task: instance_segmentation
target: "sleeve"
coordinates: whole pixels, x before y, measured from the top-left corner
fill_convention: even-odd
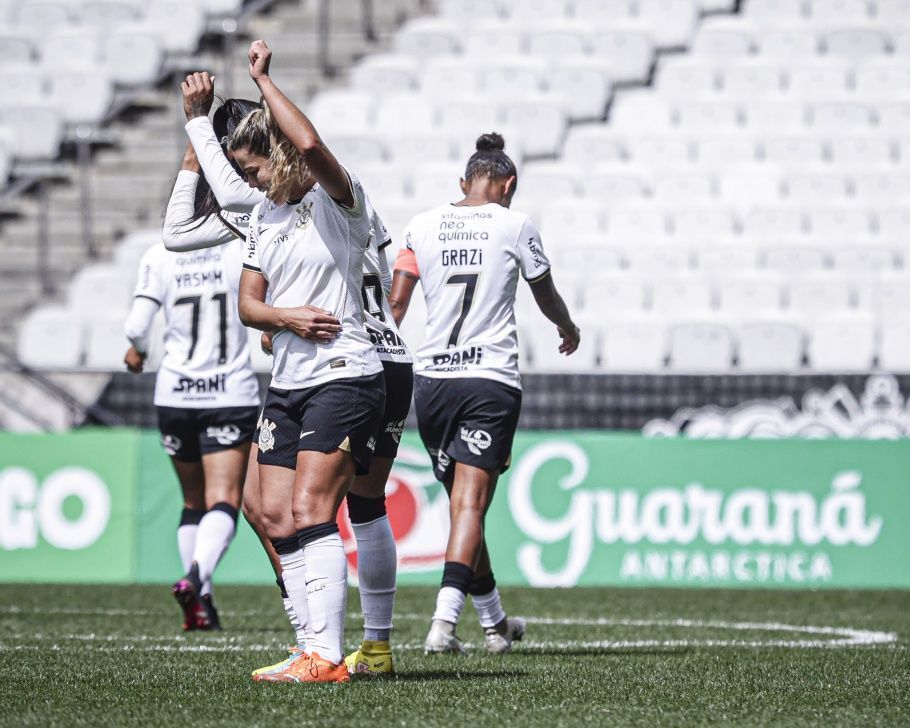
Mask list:
[[[248,212],[265,198],[263,193],[250,187],[241,177],[226,156],[208,117],[197,117],[187,122],[185,129],[196,153],[199,163],[216,199],[223,210],[233,212]]]
[[[351,208],[340,204],[332,198],[335,205],[347,215],[352,218],[361,218],[370,216],[371,206],[367,199],[362,183],[345,168],[343,168],[348,178],[354,200],[354,204]]]
[[[392,281],[392,276],[389,267],[386,251],[384,246],[380,246],[378,250],[379,270],[381,283],[384,294],[387,296],[391,293]]]
[[[251,214],[250,224],[247,235],[245,251],[243,259],[243,269],[262,274],[258,255],[259,233],[257,220],[258,218],[259,204],[253,210]]]
[[[523,277],[529,282],[533,283],[547,275],[550,270],[550,263],[544,251],[539,233],[535,225],[530,219],[526,218],[520,232],[517,244],[519,263]]]
[[[379,250],[382,250],[392,243],[392,238],[390,233],[378,213],[373,208],[372,215],[372,224],[375,234]]]
[[[217,215],[213,215],[202,221],[190,221],[194,213],[196,188],[199,180],[199,174],[182,169],[177,176],[166,210],[162,234],[165,247],[170,251],[182,252],[221,245],[233,239],[234,235],[222,222]]]
[[[132,304],[124,326],[125,334],[135,348],[141,353],[147,353],[149,344],[149,336],[155,314],[164,301],[165,287],[161,267],[163,250],[156,245],[144,255],[140,264],[139,275]]]
[[[159,308],[157,303],[148,298],[136,297],[133,301],[124,326],[125,333],[130,342],[140,354],[148,354],[150,332],[153,324],[154,317]]]

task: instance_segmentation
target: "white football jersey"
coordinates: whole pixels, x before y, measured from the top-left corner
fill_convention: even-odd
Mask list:
[[[520,388],[518,361],[519,356],[514,306],[519,273],[531,282],[547,274],[550,268],[538,231],[526,214],[492,203],[479,206],[459,206],[447,204],[418,215],[406,227],[404,238],[405,249],[412,251],[427,304],[427,334],[425,342],[416,353],[415,372],[430,377],[482,377]]]
[[[264,276],[268,283],[271,304],[277,307],[315,306],[327,310],[342,323],[342,333],[330,343],[319,343],[302,338],[288,330],[279,330],[273,337],[272,386],[279,389],[297,389],[311,387],[335,379],[368,376],[382,372],[382,366],[365,326],[362,291],[364,258],[371,239],[370,212],[361,184],[351,176],[355,205],[350,210],[340,206],[318,184],[298,202],[277,205],[265,200],[253,210],[243,266]]]
[[[237,300],[244,245],[239,239],[225,244],[192,252],[170,252],[161,243],[146,251],[141,262],[135,296],[150,299],[163,307],[166,324],[163,358],[158,371],[154,401],[155,406],[189,408],[212,408],[259,405],[259,385],[251,365],[247,331],[237,316]]]
[[[387,288],[390,284],[390,277],[387,264],[382,266],[383,259],[386,254],[385,249],[391,242],[390,234],[377,213],[372,211],[371,240],[364,257],[362,295],[364,310],[364,322],[381,362],[412,363],[412,357],[396,325],[387,300]]]

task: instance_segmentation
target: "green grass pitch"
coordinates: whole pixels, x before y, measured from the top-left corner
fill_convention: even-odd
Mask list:
[[[221,587],[217,592],[226,630],[221,633],[181,633],[178,609],[166,587],[0,585],[0,725],[384,726],[639,725],[910,725],[910,592],[827,591],[819,592],[596,589],[550,590],[503,588],[504,603],[511,614],[530,617],[527,639],[506,657],[489,656],[476,647],[482,636],[472,606],[467,605],[459,634],[476,646],[470,657],[424,656],[420,649],[434,601],[433,588],[401,588],[396,602],[397,679],[314,686],[253,684],[250,670],[280,659],[290,636],[275,587]],[[359,600],[352,589],[346,640],[353,645],[359,638]]]

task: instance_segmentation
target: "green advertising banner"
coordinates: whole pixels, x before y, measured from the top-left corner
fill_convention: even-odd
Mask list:
[[[499,583],[545,586],[602,585],[781,587],[792,588],[847,587],[910,588],[910,528],[910,440],[725,440],[649,439],[636,435],[564,432],[518,434],[511,469],[500,480],[485,530]],[[171,582],[182,574],[174,535],[181,507],[179,485],[155,433],[94,431],[50,436],[0,436],[0,580]],[[448,532],[448,500],[416,435],[406,435],[387,489],[388,510],[398,546],[400,583],[438,584]],[[220,583],[271,583],[274,578],[254,532],[241,520],[237,537],[216,573]],[[352,576],[356,578],[357,555],[353,535],[342,512],[339,518]]]
[[[137,438],[133,431],[87,430],[64,435],[0,435],[0,581],[85,582],[121,582],[131,580],[135,572],[136,548],[135,537]]]

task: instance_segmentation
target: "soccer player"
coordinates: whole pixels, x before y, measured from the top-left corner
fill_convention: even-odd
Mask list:
[[[344,659],[350,672],[374,675],[394,672],[389,639],[392,623],[397,565],[396,549],[385,506],[385,488],[397,451],[412,397],[413,374],[410,354],[400,336],[387,302],[392,280],[384,250],[392,241],[378,214],[371,211],[372,235],[364,257],[364,275],[361,293],[366,327],[383,367],[386,392],[385,410],[376,434],[376,447],[369,473],[356,477],[347,496],[348,512],[357,542],[359,588],[364,619],[364,639],[359,649]],[[246,184],[225,155],[221,141],[207,114],[214,98],[214,88],[207,72],[187,76],[183,89],[188,121],[186,129],[217,200],[223,209],[246,213],[266,199],[263,192]],[[305,625],[297,618],[283,585],[280,563],[269,542],[265,540],[266,549],[270,554],[289,618],[298,638],[295,652],[306,649]],[[261,488],[251,473],[244,491],[244,513],[261,534]],[[283,670],[289,663],[283,662],[261,669],[253,675]]]
[[[166,210],[164,234],[166,238],[216,240],[219,246],[199,253],[171,253],[162,245],[154,245],[142,258],[135,296],[125,327],[131,345],[124,360],[130,371],[141,372],[148,352],[149,334],[156,311],[163,307],[166,321],[165,352],[157,375],[155,398],[163,446],[170,455],[184,494],[184,507],[177,533],[178,547],[185,573],[172,590],[184,613],[183,629],[221,629],[212,594],[212,575],[234,536],[249,452],[258,417],[259,386],[251,365],[246,331],[235,315],[244,246],[231,230],[246,224],[233,214],[223,219],[215,212],[205,184],[200,184],[199,169],[192,147],[188,146]]]
[[[426,653],[465,652],[455,632],[467,593],[471,594],[485,633],[485,646],[492,652],[506,652],[524,633],[524,620],[505,617],[485,547],[484,521],[499,475],[507,469],[521,405],[521,396],[514,303],[519,274],[526,279],[543,314],[558,327],[561,353],[572,354],[579,345],[580,333],[556,289],[538,231],[527,215],[509,209],[517,184],[517,168],[504,151],[504,139],[496,133],[481,135],[461,181],[464,198],[417,215],[406,228],[403,247],[397,259],[390,303],[398,321],[404,316],[417,280],[421,281],[427,307],[427,338],[415,355],[415,401],[420,435],[434,463],[434,473],[449,493],[451,526],[441,586],[425,647]]]
[[[269,75],[272,52],[263,41],[254,41],[249,48],[250,74],[262,94],[264,108],[249,115],[230,137],[228,147],[249,185],[266,193],[266,199],[253,209],[240,289],[239,312],[245,324],[274,333],[272,378],[259,429],[259,465],[263,525],[281,561],[285,586],[301,623],[307,624],[307,651],[294,656],[283,670],[257,674],[254,679],[282,682],[349,682],[342,652],[348,566],[335,517],[356,475],[368,474],[385,403],[383,369],[363,320],[363,261],[372,236],[371,213],[361,184],[339,164],[307,117],[277,87]]]

